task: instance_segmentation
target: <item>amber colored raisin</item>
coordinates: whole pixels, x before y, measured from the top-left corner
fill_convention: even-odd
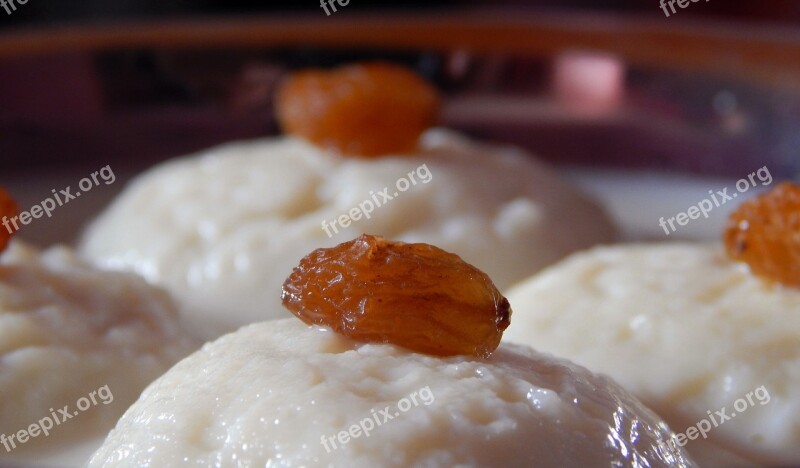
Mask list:
[[[415,150],[421,132],[437,123],[440,101],[437,91],[413,72],[402,67],[383,63],[367,63],[347,66],[330,71],[313,70],[294,73],[281,84],[276,97],[277,116],[284,131],[304,138],[319,146],[337,151],[342,154],[360,156],[378,156],[391,153],[401,153]]]
[[[745,202],[730,216],[724,235],[724,241],[728,254],[732,259],[746,262],[753,273],[764,278],[791,286],[800,287],[800,185],[789,183],[782,183],[766,194]]]
[[[18,216],[19,211],[15,201],[7,191],[0,187],[0,219],[6,223],[5,225],[0,225],[0,252],[2,252],[6,247],[11,237],[15,232],[13,225],[8,221],[13,217]]]
[[[283,285],[282,299],[284,306],[307,324],[326,326],[341,334],[358,341],[396,344],[413,351],[439,356],[466,355],[488,357],[499,345],[503,332],[510,323],[511,307],[486,274],[454,255],[431,245],[391,242],[377,236],[363,235],[356,239],[328,249],[318,249],[302,259]]]

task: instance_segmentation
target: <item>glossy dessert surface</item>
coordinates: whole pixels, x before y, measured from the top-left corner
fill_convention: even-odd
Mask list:
[[[692,452],[704,450],[707,444],[756,463],[793,465],[800,462],[800,437],[796,429],[800,421],[800,318],[800,290],[771,283],[752,275],[746,265],[730,260],[719,244],[638,244],[598,248],[574,256],[511,289],[508,296],[516,311],[504,340],[527,344],[569,359],[613,378],[664,418],[676,432],[682,432],[706,418],[714,427],[685,446]],[[726,416],[736,413],[729,421],[715,413],[724,409]],[[709,417],[715,415],[716,426]]]
[[[272,464],[356,466],[592,466],[616,463],[626,466],[695,466],[682,450],[668,447],[669,431],[662,421],[614,383],[566,361],[519,346],[503,345],[488,360],[460,356],[442,358],[413,353],[393,345],[357,343],[325,329],[311,328],[294,319],[252,324],[203,347],[152,384],[121,420],[88,466],[166,466],[182,463],[230,465],[240,463],[262,466]],[[355,429],[366,420],[376,421],[367,436]]]

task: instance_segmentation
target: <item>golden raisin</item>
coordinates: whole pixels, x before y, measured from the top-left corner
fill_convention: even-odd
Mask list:
[[[402,67],[383,63],[369,63],[347,66],[330,71],[313,70],[293,74],[281,86],[276,96],[277,116],[284,131],[304,138],[319,146],[350,155],[363,156],[377,156],[390,153],[400,153],[415,150],[421,132],[436,124],[440,101],[436,90],[413,72]]]
[[[19,211],[15,201],[7,191],[0,187],[0,221],[6,222],[6,225],[0,225],[0,253],[5,249],[11,237],[15,232],[12,225],[8,220],[18,215]]]
[[[746,262],[754,274],[787,285],[800,287],[800,186],[792,183],[782,183],[766,194],[744,203],[730,216],[724,235],[724,241],[728,254],[732,259]]]
[[[282,299],[284,306],[307,324],[326,326],[343,335],[359,341],[396,344],[417,352],[440,356],[465,355],[488,357],[497,347],[510,321],[511,307],[486,274],[454,255],[431,245],[391,242],[377,236],[363,235],[358,238],[329,249],[317,249],[303,259],[283,285]]]

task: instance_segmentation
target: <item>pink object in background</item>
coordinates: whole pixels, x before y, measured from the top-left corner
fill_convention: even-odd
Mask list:
[[[595,116],[610,113],[620,106],[624,95],[625,77],[625,66],[621,59],[611,55],[591,52],[570,51],[560,55],[554,60],[553,91],[557,103],[574,112],[583,115]]]

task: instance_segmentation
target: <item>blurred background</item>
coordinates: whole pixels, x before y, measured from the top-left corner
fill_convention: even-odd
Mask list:
[[[272,92],[287,72],[303,67],[329,67],[358,60],[390,60],[408,65],[438,85],[446,97],[441,123],[481,139],[519,145],[563,168],[590,191],[611,203],[617,217],[630,217],[657,202],[682,211],[710,189],[708,180],[735,180],[767,164],[775,177],[794,178],[800,169],[800,2],[787,0],[755,1],[716,0],[691,2],[667,16],[657,0],[445,1],[410,2],[353,0],[327,15],[317,0],[297,0],[280,2],[201,0],[86,0],[82,1],[18,0],[8,12],[0,7],[0,182],[12,189],[24,205],[41,200],[42,194],[110,164],[118,175],[117,183],[60,211],[55,221],[31,227],[26,237],[43,243],[76,237],[82,223],[121,190],[129,178],[157,162],[229,141],[279,134],[272,110]],[[634,226],[634,237],[649,237],[652,226]],[[702,237],[705,233],[686,231],[688,237]]]
[[[113,2],[98,0],[70,1],[36,1],[32,0],[10,18],[6,18],[3,24],[50,23],[61,23],[67,21],[78,21],[112,19],[175,17],[184,18],[188,16],[230,14],[267,14],[283,11],[314,11],[321,10],[317,2],[290,0],[267,2],[255,0],[173,0],[169,1],[147,0],[117,0]],[[473,1],[438,0],[407,2],[384,0],[361,0],[347,5],[347,10],[356,13],[384,10],[394,11],[425,8],[447,11],[453,8],[475,6],[503,6],[533,9],[552,8],[608,12],[641,12],[647,14],[658,14],[656,0],[609,0],[601,2],[589,0],[512,0],[485,2]],[[800,19],[800,4],[792,0],[755,1],[751,0],[713,0],[699,8],[688,9],[680,14],[688,16],[735,19],[746,21],[767,21],[795,23]]]

